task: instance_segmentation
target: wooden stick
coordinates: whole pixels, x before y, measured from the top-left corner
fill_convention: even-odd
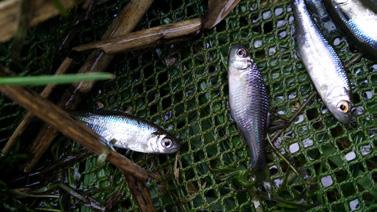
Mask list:
[[[132,0],[122,11],[118,17],[109,28],[106,32],[103,37],[106,37],[121,34],[126,34],[133,29],[151,5],[154,0]],[[58,131],[54,129],[49,129],[49,125],[43,125],[42,129],[39,132],[34,142],[30,151],[33,155],[32,160],[26,166],[24,170],[25,172],[29,172],[38,162],[50,145],[55,137],[58,135]],[[84,65],[80,68],[79,72],[91,72],[95,70],[104,71],[114,56],[107,55],[102,51],[95,51],[89,56]],[[74,91],[67,91],[63,94],[61,99],[58,104],[62,108],[73,110],[75,109],[78,102],[78,97],[80,93],[90,91],[93,85],[92,83],[80,83],[75,85]]]
[[[117,53],[139,48],[142,48],[157,44],[162,41],[167,40],[173,39],[197,33],[201,30],[201,18],[194,18],[196,19],[187,20],[171,24],[163,25],[135,32],[125,35],[100,41],[82,45],[72,48],[77,51],[82,51],[97,48],[95,49],[100,49],[109,54]]]
[[[149,190],[146,187],[145,183],[143,182],[138,181],[134,176],[128,175],[126,172],[124,175],[131,192],[133,196],[136,200],[138,203],[141,212],[151,212],[156,211],[153,205],[153,204]]]
[[[17,32],[19,20],[21,16],[20,14],[21,0],[6,0],[0,2],[0,43],[9,40]],[[59,12],[53,4],[52,0],[34,0],[29,3],[31,3],[31,7],[30,11],[32,11],[29,26],[34,26],[50,18],[59,14]],[[67,9],[72,8],[76,4],[82,1],[80,0],[60,0],[61,4]]]
[[[28,91],[20,87],[0,86],[0,91],[14,101],[31,112],[32,113],[39,118],[48,123],[65,135],[83,146],[92,152],[98,155],[106,153],[107,155],[107,160],[115,166],[123,171],[136,177],[144,181],[148,178],[148,173],[142,168],[117,152],[109,149],[102,143],[100,138],[84,125],[72,119],[70,115],[55,105],[44,99],[38,95]]]
[[[240,0],[208,0],[208,11],[204,17],[203,25],[203,29],[211,29],[224,19],[234,8],[236,6],[239,4]]]
[[[2,154],[7,154],[12,146],[15,144],[18,138],[26,129],[33,117],[32,113],[28,112],[23,118],[22,120],[11,136],[6,144],[2,150]],[[66,72],[70,66],[72,62],[72,59],[67,57],[59,67],[56,72],[55,75],[57,75],[62,74]],[[41,97],[46,98],[49,96],[56,85],[52,84],[48,85],[47,85],[41,93]]]

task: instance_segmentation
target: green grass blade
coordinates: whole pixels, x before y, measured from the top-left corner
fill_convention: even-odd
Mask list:
[[[108,73],[97,72],[95,73],[83,73],[73,74],[51,75],[29,76],[20,76],[4,77],[0,77],[0,86],[3,85],[34,86],[44,85],[49,84],[66,84],[78,82],[83,81],[89,81],[102,80],[113,79],[115,75]]]

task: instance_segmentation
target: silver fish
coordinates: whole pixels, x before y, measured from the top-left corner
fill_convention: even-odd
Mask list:
[[[337,29],[337,28],[331,18],[327,11],[325,6],[323,0],[305,0],[306,3],[309,11],[320,30],[321,31],[322,31],[324,35],[330,35],[334,33]]]
[[[100,112],[98,113],[82,113],[74,114],[75,118],[85,123],[90,128],[100,136],[109,144],[119,148],[123,148],[138,152],[147,153],[162,153],[164,154],[173,153],[179,150],[180,146],[179,142],[170,135],[164,130],[156,125],[127,114],[112,112]]]
[[[293,0],[293,10],[296,23],[295,28],[295,37],[299,54],[305,66],[316,89],[327,107],[334,116],[342,123],[349,123],[352,119],[351,110],[350,87],[349,81],[341,61],[333,49],[323,37],[311,18],[307,10],[304,0]]]
[[[259,170],[264,168],[265,162],[265,154],[264,150],[265,144],[265,139],[267,127],[269,102],[265,85],[261,74],[253,61],[250,57],[245,47],[239,45],[235,45],[230,48],[228,56],[228,65],[229,103],[232,117],[248,145],[251,156],[251,167]]]
[[[375,59],[377,59],[377,16],[376,9],[373,9],[371,5],[373,2],[368,4],[367,2],[359,0],[324,0],[326,8],[330,11],[331,17],[337,22],[340,27],[345,33],[345,35],[351,39],[356,45],[355,46],[369,55]]]

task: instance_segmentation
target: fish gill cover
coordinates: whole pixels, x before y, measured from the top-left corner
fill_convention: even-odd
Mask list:
[[[272,1],[242,1],[229,16],[213,29],[189,40],[126,53],[117,55],[107,70],[118,76],[114,80],[97,84],[80,105],[81,109],[92,110],[101,105],[108,110],[121,110],[148,119],[168,130],[172,131],[182,140],[182,147],[178,155],[160,156],[126,152],[129,158],[148,170],[161,175],[162,181],[157,184],[154,180],[148,183],[154,206],[158,209],[252,210],[258,203],[266,211],[277,209],[301,209],[305,207],[314,211],[370,209],[375,208],[377,196],[377,150],[377,100],[376,96],[377,78],[377,64],[364,58],[348,65],[347,70],[353,92],[353,102],[356,109],[358,128],[347,128],[334,119],[318,96],[301,61],[296,56],[292,29],[294,20],[289,0]],[[242,44],[248,47],[252,57],[264,76],[273,112],[283,117],[290,118],[314,95],[286,130],[268,133],[268,139],[280,154],[267,144],[267,164],[273,185],[271,200],[254,188],[247,171],[249,160],[247,148],[229,115],[227,85],[227,51],[232,44]],[[54,143],[36,170],[73,158],[74,163],[65,163],[40,176],[32,188],[36,191],[47,189],[52,196],[27,200],[16,201],[14,205],[20,204],[28,207],[48,209],[66,209],[67,205],[87,211],[96,204],[116,209],[126,208],[134,211],[138,206],[129,191],[122,173],[109,163],[98,164],[95,156],[82,155],[82,148],[61,135]],[[68,16],[55,18],[29,31],[25,43],[27,50],[22,55],[18,69],[24,74],[50,74],[54,68],[64,57],[58,50],[59,44],[67,33],[72,29],[78,10],[73,10]],[[204,14],[207,8],[202,0],[156,0],[135,30],[197,17]],[[128,1],[109,0],[94,9],[90,19],[79,27],[80,32],[76,41],[78,45],[99,39],[116,14]],[[25,111],[1,95],[0,100],[0,140],[2,146],[16,127]],[[346,64],[357,56],[338,30],[326,37]],[[11,42],[0,45],[0,64],[9,65]],[[72,197],[62,184],[90,198],[85,201]],[[83,53],[77,60],[85,58]],[[289,164],[281,156],[288,160]]]

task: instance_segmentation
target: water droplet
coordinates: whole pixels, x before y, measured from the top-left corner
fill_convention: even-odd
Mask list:
[[[292,24],[294,21],[294,17],[293,16],[289,16],[288,20],[289,24]]]
[[[356,155],[354,151],[352,151],[350,152],[345,155],[345,159],[348,161],[351,161],[355,159],[356,157]]]
[[[349,202],[349,204],[350,210],[353,211],[357,210],[360,206],[360,203],[358,199],[355,199]]]
[[[312,146],[314,142],[313,141],[312,139],[308,138],[307,138],[303,140],[303,146],[306,148]]]
[[[283,183],[283,180],[280,178],[276,178],[278,179],[274,179],[274,184],[275,182],[276,187],[280,187]]]
[[[292,11],[292,7],[289,5],[288,4],[287,11],[287,12],[291,12]]]
[[[278,16],[282,14],[283,12],[283,8],[278,7],[278,8],[275,9],[275,16]]]
[[[254,47],[257,48],[261,47],[263,43],[262,40],[257,40],[255,41],[254,42]]]
[[[365,94],[365,98],[368,100],[372,98],[373,98],[374,94],[374,92],[372,91],[366,91]]]
[[[369,83],[369,81],[367,79],[360,82],[361,87],[362,86],[368,87]]]
[[[285,38],[287,36],[287,32],[285,31],[283,31],[279,33],[279,37],[281,38]]]
[[[287,24],[287,21],[283,19],[284,20],[278,20],[277,23],[277,28],[279,28]]]
[[[210,47],[211,49],[212,45],[210,42],[206,42],[205,44],[205,48],[209,49]]]
[[[172,117],[173,113],[172,111],[167,111],[169,112],[166,112],[163,119],[165,120],[163,121],[167,121]]]
[[[297,143],[293,143],[295,144],[291,144],[289,147],[289,151],[292,153],[295,153],[299,151],[299,144]]]
[[[297,124],[302,123],[305,119],[304,114],[303,116],[302,114],[298,116],[295,122],[295,124]]]
[[[359,76],[363,74],[363,69],[361,68],[357,68],[355,72],[355,75]]]
[[[296,98],[297,96],[297,94],[295,93],[291,93],[288,95],[288,99],[291,99],[289,100]]]
[[[256,11],[258,8],[258,4],[254,3],[256,4],[252,4],[250,7],[250,11]]]
[[[332,177],[330,176],[326,176],[321,178],[321,182],[324,187],[328,187],[332,185],[333,183]]]
[[[284,148],[282,148],[282,138],[279,137],[274,143],[275,148],[279,150],[280,150],[281,153],[284,154],[286,153]]]
[[[261,205],[261,203],[257,200],[252,200],[253,204],[255,208],[259,208]]]
[[[363,156],[370,154],[372,151],[372,147],[369,143],[368,145],[361,146],[360,151]]]
[[[275,54],[276,52],[276,47],[271,47],[270,49],[269,47],[268,54],[270,56],[271,56]]]
[[[264,13],[263,11],[262,17],[265,21],[266,20],[272,17],[272,12],[270,11],[265,11]]]
[[[287,113],[285,111],[281,111],[281,110],[276,113],[279,115],[285,115]]]
[[[330,111],[326,108],[323,108],[321,111],[322,114],[325,114],[329,112]]]
[[[375,65],[372,65],[372,72],[377,72],[377,64],[373,64]]]
[[[338,37],[334,39],[333,44],[335,46],[337,46],[341,43],[341,39]]]

